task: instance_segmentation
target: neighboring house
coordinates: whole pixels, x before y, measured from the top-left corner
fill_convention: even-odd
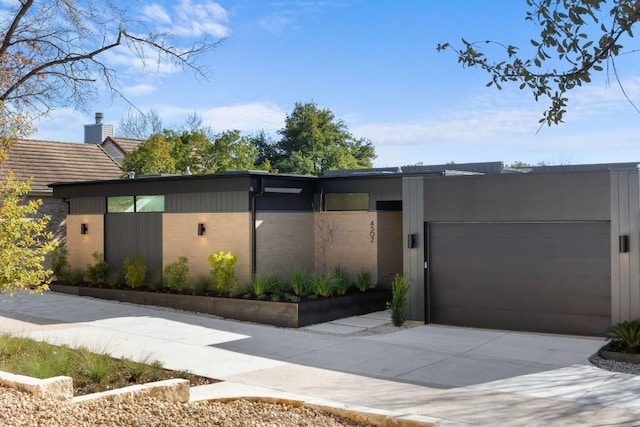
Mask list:
[[[144,140],[117,137],[107,136],[100,145],[119,165],[122,165],[125,154],[131,152],[141,144]]]
[[[67,182],[93,180],[110,180],[122,178],[123,172],[120,167],[124,154],[134,149],[143,140],[113,137],[113,126],[103,123],[103,113],[95,113],[96,123],[84,126],[84,144],[76,143],[20,139],[14,141],[8,153],[8,160],[0,164],[0,174],[4,174],[7,170],[12,170],[16,178],[21,181],[32,179],[29,197],[42,199],[43,204],[39,212],[42,215],[46,214],[51,216],[49,228],[58,240],[66,235],[64,224],[68,210],[66,203],[59,199],[52,199],[52,190],[48,185],[54,182]]]
[[[0,173],[4,174],[9,170],[13,171],[15,178],[21,181],[31,180],[31,190],[28,197],[41,199],[43,203],[40,209],[40,214],[46,214],[51,216],[49,230],[54,232],[56,238],[64,237],[65,233],[64,221],[68,212],[68,207],[64,200],[52,198],[53,192],[48,185],[54,182],[67,182],[93,180],[116,179],[122,177],[123,173],[119,166],[100,146],[91,144],[70,143],[20,139],[14,141],[8,153],[8,160],[0,164]]]
[[[69,201],[67,240],[70,264],[83,269],[93,251],[101,250],[113,270],[120,269],[125,258],[142,254],[150,275],[161,276],[164,267],[181,256],[188,256],[192,278],[209,274],[208,255],[220,250],[238,255],[236,273],[241,282],[248,282],[255,271],[287,277],[294,265],[310,271],[330,271],[338,264],[354,273],[368,269],[374,282],[388,288],[395,273],[406,272],[411,283],[407,306],[409,319],[449,325],[585,335],[602,335],[609,323],[640,318],[640,228],[639,173],[635,163],[558,167],[552,170],[508,171],[499,162],[422,166],[337,172],[321,177],[270,174],[250,171],[210,175],[151,177],[121,180],[53,184],[54,197]]]
[[[99,112],[95,114],[95,124],[84,125],[84,142],[87,144],[94,144],[99,145],[121,166],[125,155],[134,150],[144,140],[118,137],[114,136],[114,129],[113,125],[103,123],[103,113]]]

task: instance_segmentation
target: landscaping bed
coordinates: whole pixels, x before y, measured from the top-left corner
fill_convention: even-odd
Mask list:
[[[192,386],[215,383],[219,380],[194,375],[185,371],[175,371],[164,369],[159,362],[146,360],[134,361],[125,358],[121,359],[113,358],[106,354],[92,352],[85,348],[72,349],[66,346],[56,346],[43,342],[20,337],[14,337],[7,334],[0,334],[0,371],[42,379],[60,376],[69,376],[73,378],[74,396],[82,395],[120,388],[132,385],[175,378],[183,378],[188,380]]]
[[[634,320],[630,321],[624,321],[610,326],[607,331],[608,343],[601,348],[590,360],[593,364],[602,368],[618,372],[632,373],[636,375],[640,373],[640,320]]]
[[[366,292],[356,292],[349,294],[296,302],[290,302],[182,294],[174,293],[81,286],[53,283],[48,286],[52,291],[69,294],[147,305],[159,306],[188,311],[210,314],[226,318],[285,327],[296,328],[362,314],[384,310],[391,297],[389,290],[370,289]]]

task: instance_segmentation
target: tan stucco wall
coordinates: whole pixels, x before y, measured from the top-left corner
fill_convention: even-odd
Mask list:
[[[201,213],[163,214],[163,269],[168,264],[177,260],[178,256],[186,256],[189,260],[190,275],[193,280],[201,276],[210,276],[210,266],[207,260],[208,256],[218,251],[230,252],[237,256],[236,277],[240,284],[248,283],[251,278],[251,220],[250,213]],[[205,223],[206,230],[203,236],[197,236],[197,229],[198,223]]]
[[[315,242],[315,270],[321,272],[325,270],[328,273],[332,272],[335,266],[342,266],[354,275],[364,269],[370,272],[372,284],[378,283],[377,272],[377,214],[373,212],[361,212],[320,212],[315,214],[314,234]],[[334,240],[330,243],[326,243],[329,230],[334,228]],[[323,265],[322,247],[326,246],[326,265]]]
[[[288,278],[292,269],[297,266],[309,272],[313,271],[314,265],[314,212],[279,212],[277,213],[259,213],[256,217],[257,264],[256,272],[272,274],[283,279]]]
[[[86,269],[87,264],[95,264],[91,254],[96,251],[104,252],[104,219],[103,215],[82,215],[68,215],[66,222],[66,245],[68,252],[68,256],[67,260],[71,269]],[[80,231],[82,222],[87,224],[88,229],[87,234],[82,235]]]

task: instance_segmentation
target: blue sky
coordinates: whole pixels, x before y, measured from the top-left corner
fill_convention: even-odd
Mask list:
[[[479,70],[461,68],[452,52],[436,53],[437,43],[487,39],[526,47],[538,29],[524,19],[527,3],[523,0],[390,1],[368,0],[285,1],[256,1],[161,0],[136,2],[132,8],[138,17],[161,30],[171,32],[185,45],[205,36],[210,38],[227,37],[225,43],[198,61],[211,72],[208,81],[165,65],[145,70],[125,51],[111,52],[105,59],[119,70],[119,83],[123,92],[141,111],[157,110],[166,126],[180,125],[194,111],[215,130],[238,129],[248,134],[263,129],[277,138],[276,131],[284,126],[284,117],[292,110],[296,101],[316,103],[344,120],[353,135],[370,139],[377,151],[376,166],[494,161],[563,164],[640,161],[640,115],[629,103],[615,82],[608,84],[605,73],[595,78],[592,84],[572,91],[565,125],[539,128],[538,121],[547,104],[535,102],[530,94],[508,85],[501,91],[485,87],[489,76]],[[61,109],[54,111],[49,119],[39,121],[36,139],[82,142],[84,124],[93,123],[96,110],[105,113],[105,122],[117,125],[130,107],[105,93],[84,112]],[[640,106],[640,53],[622,56],[616,62],[626,94]]]

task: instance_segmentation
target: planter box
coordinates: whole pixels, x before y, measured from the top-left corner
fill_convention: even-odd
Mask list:
[[[605,359],[634,364],[640,364],[640,354],[628,353],[616,352],[603,350],[599,350],[598,354],[601,358]]]
[[[210,314],[231,319],[294,328],[387,309],[386,304],[391,298],[390,292],[382,290],[371,290],[365,293],[296,303],[202,296],[128,290],[98,288],[53,284],[49,284],[50,289],[55,292],[147,305],[162,306],[187,311]]]

